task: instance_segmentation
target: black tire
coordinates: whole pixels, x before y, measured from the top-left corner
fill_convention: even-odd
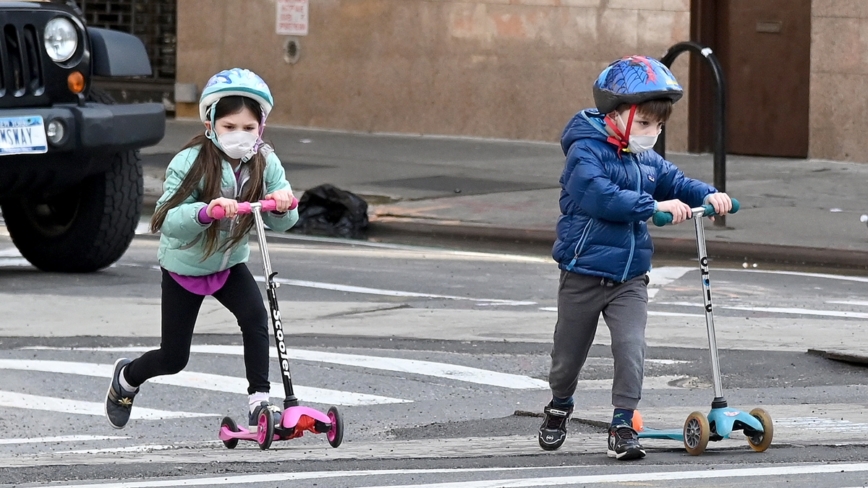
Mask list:
[[[232,432],[239,432],[237,425],[232,418],[227,416],[228,417],[224,417],[221,423],[221,431],[223,427],[225,427]],[[238,442],[237,437],[232,439],[223,441],[225,447],[229,449],[233,449],[237,446]]]
[[[4,201],[0,205],[7,228],[14,243],[25,259],[42,271],[69,272],[92,272],[109,266],[123,255],[133,238],[140,218],[143,201],[143,173],[137,151],[124,151],[118,153],[93,157],[111,159],[97,162],[93,166],[109,168],[105,173],[94,175],[59,194],[48,196],[38,195]],[[87,99],[97,102],[111,104],[115,101],[105,92],[93,89]]]
[[[110,169],[105,173],[93,176],[61,194],[48,197],[27,197],[5,202],[1,205],[4,219],[12,240],[24,258],[36,267],[44,271],[69,272],[91,272],[107,267],[119,259],[127,249],[134,236],[140,217],[143,199],[143,174],[137,152],[129,151],[111,155],[112,161]]]

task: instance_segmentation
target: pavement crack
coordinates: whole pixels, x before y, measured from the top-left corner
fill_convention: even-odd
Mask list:
[[[385,311],[397,310],[401,309],[412,308],[409,304],[394,305],[396,306],[382,307],[373,309],[352,311],[348,312],[340,312],[318,317],[318,319],[338,318],[348,316],[352,316]]]

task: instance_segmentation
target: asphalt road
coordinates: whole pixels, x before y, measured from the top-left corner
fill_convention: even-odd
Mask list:
[[[243,423],[245,402],[239,338],[232,317],[209,298],[203,308],[191,359],[185,373],[144,385],[129,428],[116,432],[100,415],[112,362],[121,355],[133,357],[158,344],[159,274],[155,266],[156,239],[140,236],[117,265],[92,275],[41,274],[24,263],[0,228],[0,430],[0,486],[373,486],[433,486],[442,487],[535,486],[862,486],[868,478],[863,452],[868,425],[868,380],[862,367],[806,353],[809,348],[860,347],[867,310],[868,277],[853,273],[745,268],[739,263],[713,263],[711,276],[724,391],[731,406],[746,411],[761,406],[775,418],[775,442],[766,453],[753,453],[740,433],[711,445],[701,457],[687,456],[678,441],[645,440],[649,457],[627,465],[606,459],[603,424],[608,420],[612,365],[606,328],[601,327],[577,393],[578,406],[567,443],[557,453],[542,452],[536,444],[537,415],[547,400],[546,378],[558,272],[547,256],[534,252],[477,252],[440,245],[426,247],[271,236],[269,254],[282,285],[278,292],[291,350],[293,374],[302,403],[322,410],[337,404],[346,424],[343,446],[332,450],[322,436],[307,435],[262,451],[251,442],[229,451],[215,438],[221,417],[228,415]],[[652,275],[645,390],[641,408],[649,427],[680,428],[689,412],[708,410],[713,393],[696,263],[660,259]],[[276,401],[282,396],[276,362],[271,373]],[[261,275],[255,246],[250,269]]]

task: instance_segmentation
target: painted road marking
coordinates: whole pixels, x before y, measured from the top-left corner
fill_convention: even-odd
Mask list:
[[[246,394],[248,383],[247,379],[212,374],[183,371],[174,375],[161,376],[150,379],[148,383],[160,384],[230,393]],[[110,378],[113,372],[113,365],[81,362],[38,360],[0,359],[0,369],[23,370]],[[294,390],[297,395],[309,402],[332,405],[353,406],[400,403],[410,403],[412,401],[381,396],[299,386],[295,386]],[[271,383],[271,392],[283,392],[283,383]]]
[[[0,407],[15,408],[34,410],[50,411],[56,413],[62,413],[104,416],[104,402],[88,402],[62,398],[39,396],[6,391],[0,391]],[[137,407],[132,410],[131,418],[142,420],[154,420],[178,418],[208,417],[210,416],[219,417],[219,414],[166,411],[146,408]]]
[[[287,353],[290,359],[343,365],[371,369],[431,376],[465,382],[514,389],[549,389],[548,382],[522,375],[510,374],[470,367],[427,361],[375,356],[357,355],[295,349],[288,349]],[[197,353],[235,355],[243,355],[243,346],[201,345],[191,346],[191,352]],[[23,349],[58,350],[77,350],[119,352],[145,352],[153,349],[146,347],[66,348],[52,348],[36,346]],[[272,358],[278,357],[274,349],[269,352]]]
[[[730,306],[721,306],[719,305],[714,308],[719,309],[773,313],[818,316],[849,318],[857,318],[864,319],[868,318],[868,313],[824,310],[817,310],[794,308],[764,307]],[[681,302],[658,302],[658,304],[665,305],[689,307],[704,307],[703,303]]]
[[[856,423],[841,419],[841,420],[816,417],[794,417],[792,418],[780,418],[774,420],[775,427],[782,428],[789,427],[807,430],[811,430],[827,432],[868,433],[868,423]]]
[[[108,436],[86,435],[71,435],[67,436],[40,437],[32,438],[20,438],[0,439],[0,445],[22,444],[35,443],[43,444],[50,443],[73,442],[80,442],[104,440],[118,440],[129,439],[129,436]]]
[[[684,313],[672,312],[650,311],[650,310],[646,312],[650,316],[663,316],[682,317],[686,317],[703,318],[705,314],[696,314]],[[540,307],[539,311],[557,312],[557,307]]]
[[[513,488],[551,486],[574,486],[586,484],[632,483],[689,480],[781,476],[790,477],[805,475],[856,473],[868,471],[868,463],[852,463],[848,464],[817,464],[790,466],[747,468],[728,468],[665,472],[651,471],[633,473],[516,478],[403,485],[386,485],[371,488],[498,488],[507,486]],[[415,469],[299,472],[212,477],[208,478],[114,482],[93,484],[53,485],[57,488],[150,488],[182,486],[235,485],[259,483],[271,483],[318,479],[384,476],[395,477],[399,476],[477,473],[512,473],[544,471],[537,467],[518,467],[510,468]],[[567,469],[583,469],[575,466],[552,466],[543,469],[549,471]]]

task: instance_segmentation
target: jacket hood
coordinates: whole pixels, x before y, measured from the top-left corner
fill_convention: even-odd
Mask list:
[[[587,109],[581,111],[574,116],[566,126],[561,137],[561,146],[565,156],[574,142],[582,138],[588,138],[600,140],[606,142],[608,138],[603,120],[603,116],[595,109]]]

